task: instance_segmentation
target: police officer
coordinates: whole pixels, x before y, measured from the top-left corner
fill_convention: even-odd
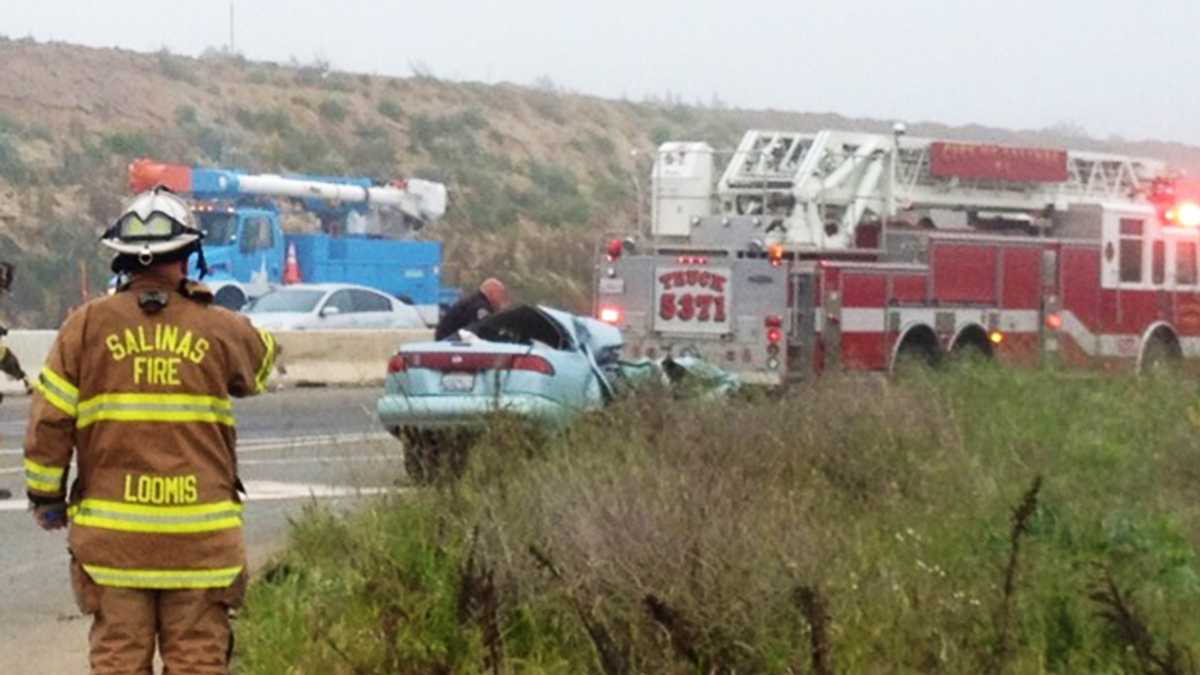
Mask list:
[[[448,309],[442,317],[435,330],[435,340],[442,340],[453,335],[459,330],[502,310],[509,305],[510,300],[507,290],[502,282],[494,278],[489,278],[482,283],[478,291],[459,300]]]
[[[85,304],[66,318],[37,381],[25,446],[26,487],[37,524],[48,531],[69,525],[72,585],[82,612],[94,615],[90,636],[91,673],[151,674],[156,643],[167,673],[227,673],[232,641],[229,612],[241,602],[245,580],[245,555],[235,449],[235,424],[231,399],[263,392],[277,350],[272,335],[254,329],[245,317],[213,305],[211,292],[186,277],[188,257],[199,250],[202,236],[186,203],[162,187],[136,196],[101,239],[116,254],[111,269],[129,278],[114,294]],[[73,451],[79,473],[68,494],[66,482]]]
[[[9,333],[6,327],[0,325],[0,371],[12,379],[22,381],[25,385],[27,392],[31,389],[26,376],[16,355],[10,351],[1,339]],[[10,289],[13,277],[13,267],[10,263],[0,262],[0,296]],[[0,394],[0,402],[4,395]]]

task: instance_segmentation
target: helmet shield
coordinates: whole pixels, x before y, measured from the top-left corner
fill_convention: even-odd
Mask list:
[[[143,219],[139,214],[132,212],[125,214],[117,223],[117,237],[124,241],[158,241],[172,238],[184,233],[185,226],[175,220],[170,215],[157,211],[150,214],[149,218]]]
[[[190,251],[203,238],[203,233],[193,223],[191,212],[185,202],[161,186],[138,195],[126,205],[121,216],[103,234],[101,241],[107,247],[121,254],[136,255],[148,264],[154,257],[186,249]]]

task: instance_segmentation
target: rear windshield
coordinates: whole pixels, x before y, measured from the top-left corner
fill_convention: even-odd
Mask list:
[[[311,312],[324,295],[324,291],[310,290],[279,290],[267,294],[250,303],[244,311],[253,314],[295,312]]]

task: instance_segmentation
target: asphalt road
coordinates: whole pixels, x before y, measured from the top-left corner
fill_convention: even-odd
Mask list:
[[[269,394],[237,403],[240,472],[248,492],[245,514],[251,568],[260,565],[286,541],[288,518],[297,515],[304,505],[318,499],[337,508],[351,508],[357,500],[404,485],[400,444],[384,434],[373,416],[378,389],[299,389]],[[21,450],[29,402],[23,398],[7,398],[0,406],[0,489],[12,492],[12,499],[0,499],[0,673],[86,673],[86,620],[77,613],[69,586],[64,533],[45,533],[34,526],[25,507]]]

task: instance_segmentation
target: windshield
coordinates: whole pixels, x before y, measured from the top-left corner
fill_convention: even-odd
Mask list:
[[[209,245],[220,246],[232,244],[236,234],[236,214],[227,212],[197,212],[201,228],[206,234],[204,242]]]
[[[250,303],[244,311],[251,314],[297,312],[311,312],[324,295],[325,291],[313,290],[279,290],[267,294]]]

